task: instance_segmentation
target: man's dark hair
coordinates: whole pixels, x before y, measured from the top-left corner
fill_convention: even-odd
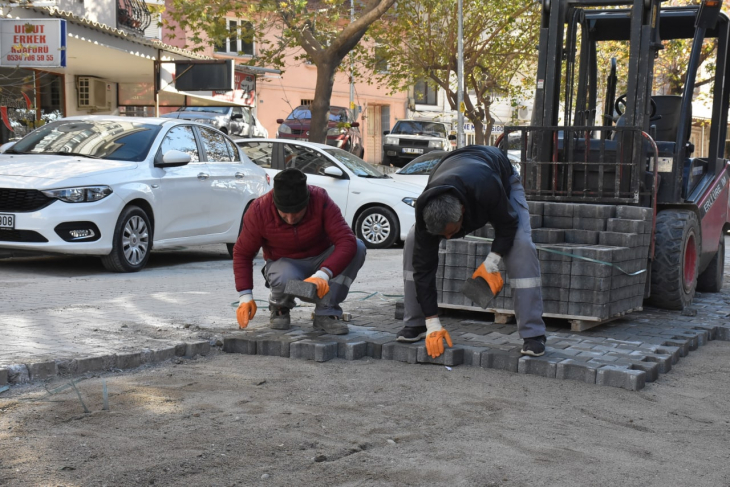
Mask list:
[[[423,218],[428,232],[434,235],[442,235],[445,231],[446,226],[450,223],[456,223],[462,218],[461,202],[454,196],[448,193],[444,193],[430,199],[426,204],[423,210]]]

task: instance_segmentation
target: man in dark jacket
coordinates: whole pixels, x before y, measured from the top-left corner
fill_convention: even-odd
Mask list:
[[[269,288],[270,328],[285,330],[290,328],[290,309],[295,306],[294,297],[284,294],[286,283],[293,278],[315,284],[320,302],[315,305],[314,329],[333,334],[348,334],[348,326],[341,322],[342,312],[340,304],[346,297],[350,286],[364,262],[366,253],[365,245],[355,237],[340,210],[323,189],[306,185],[306,175],[298,169],[289,168],[274,176],[274,190],[255,200],[245,214],[241,233],[234,247],[233,262],[236,287],[240,295],[237,317],[240,328],[245,328],[258,310],[253,297],[253,260],[261,247],[266,262],[263,272]]]
[[[518,330],[524,341],[522,354],[534,356],[543,355],[546,341],[542,310],[540,270],[536,249],[532,241],[528,207],[522,185],[508,158],[496,147],[470,146],[447,154],[432,172],[428,184],[416,203],[416,223],[409,233],[404,246],[404,328],[398,333],[397,341],[415,342],[425,337],[427,350],[432,357],[440,356],[444,349],[443,340],[451,347],[450,334],[441,326],[438,315],[436,280],[440,239],[459,238],[491,223],[495,231],[495,237],[486,260],[474,272],[472,278],[482,277],[495,295],[501,291],[503,283],[498,266],[503,259],[512,290]]]

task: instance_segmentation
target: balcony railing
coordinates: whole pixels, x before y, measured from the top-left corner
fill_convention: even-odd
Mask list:
[[[151,24],[152,19],[151,14],[144,0],[117,0],[117,26],[139,33],[144,33],[145,29]]]

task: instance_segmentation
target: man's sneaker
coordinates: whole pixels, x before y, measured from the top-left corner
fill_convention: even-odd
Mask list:
[[[349,333],[349,329],[347,325],[343,323],[339,317],[331,315],[315,315],[314,317],[313,326],[314,330],[324,331],[325,333],[335,335],[343,335]]]
[[[290,329],[291,325],[290,311],[289,308],[270,305],[269,307],[270,311],[270,322],[269,327],[273,329],[280,330],[286,330]]]
[[[536,357],[544,354],[545,350],[546,336],[542,336],[534,337],[524,339],[524,343],[521,352],[522,355],[527,355]]]
[[[427,333],[427,329],[425,325],[423,326],[409,327],[407,326],[400,330],[397,334],[396,340],[402,342],[415,342],[420,340],[426,337]]]

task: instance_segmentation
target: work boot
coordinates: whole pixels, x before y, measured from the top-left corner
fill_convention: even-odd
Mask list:
[[[407,326],[400,330],[397,334],[396,340],[402,342],[408,342],[410,343],[418,341],[426,337],[427,333],[427,329],[425,325],[423,326],[418,326],[412,327]]]
[[[343,323],[339,317],[332,315],[315,315],[314,317],[313,326],[314,330],[318,330],[323,331],[328,334],[339,335],[349,334],[349,329],[347,325]]]
[[[524,343],[521,352],[522,355],[536,356],[541,356],[544,354],[545,350],[546,337],[543,335],[541,336],[533,337],[524,339]]]
[[[269,306],[270,312],[270,322],[269,327],[273,329],[280,330],[286,330],[290,329],[291,325],[290,310],[289,308],[271,305]]]

